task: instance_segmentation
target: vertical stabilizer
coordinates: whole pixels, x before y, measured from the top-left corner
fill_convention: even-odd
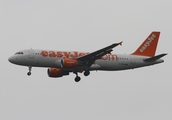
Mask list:
[[[160,32],[155,32],[155,31],[151,33],[146,39],[139,47],[134,53],[131,54],[133,55],[146,56],[153,57],[155,54],[159,38],[160,34]]]

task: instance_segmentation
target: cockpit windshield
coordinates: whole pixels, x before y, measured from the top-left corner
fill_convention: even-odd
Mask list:
[[[23,54],[23,52],[16,52],[18,53],[14,53],[17,54]]]

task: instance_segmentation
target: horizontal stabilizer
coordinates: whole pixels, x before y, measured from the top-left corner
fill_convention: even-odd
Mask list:
[[[156,56],[143,60],[146,62],[150,62],[155,61],[168,54],[161,54]]]

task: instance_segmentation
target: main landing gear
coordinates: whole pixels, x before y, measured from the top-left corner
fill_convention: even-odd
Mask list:
[[[82,79],[78,76],[75,77],[75,82],[78,82]]]
[[[88,76],[90,73],[90,71],[86,70],[84,73],[85,76]]]
[[[78,72],[74,72],[75,75],[76,73],[75,82],[78,82],[82,79],[78,76]]]
[[[29,67],[29,72],[27,74],[29,77],[31,75],[31,71],[32,67],[30,65]]]
[[[75,75],[76,73],[76,76],[74,80],[76,81],[74,82],[78,82],[82,79],[78,76],[78,72],[74,72]],[[90,73],[90,71],[86,70],[84,73],[85,76],[88,76]]]

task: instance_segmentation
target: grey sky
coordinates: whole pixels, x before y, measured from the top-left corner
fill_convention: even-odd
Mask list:
[[[0,95],[0,120],[58,120],[56,119],[66,120],[72,119],[79,120],[97,119],[102,120],[110,120],[114,119],[123,120],[138,120],[153,119],[160,120],[164,119],[168,120],[172,120],[172,98],[171,63],[171,46],[172,34],[171,36],[172,27],[171,20],[172,2],[169,0],[147,0],[141,1],[135,0],[129,1],[123,0],[119,1],[115,0],[89,0],[85,1],[77,0],[53,0],[49,1],[43,0],[31,0],[27,1],[19,0],[0,0],[0,36],[1,46],[0,44],[1,58]],[[161,31],[160,38],[156,54],[169,53],[164,57],[165,63],[153,66],[131,70],[112,72],[93,71],[89,77],[84,77],[81,73],[82,80],[78,83],[74,82],[74,74],[60,78],[52,79],[47,76],[47,68],[33,68],[31,77],[27,77],[28,67],[14,65],[8,62],[8,58],[19,50],[33,48],[63,50],[71,50],[86,51],[90,52],[101,48],[116,42],[124,41],[122,46],[116,47],[112,53],[130,54],[134,51],[153,30]]]

